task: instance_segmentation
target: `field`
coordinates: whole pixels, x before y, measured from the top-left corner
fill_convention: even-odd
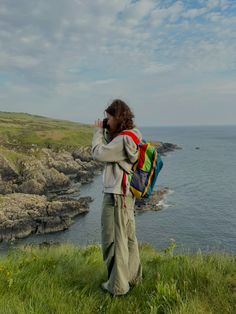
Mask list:
[[[0,112],[0,145],[10,148],[25,149],[32,147],[45,147],[58,149],[59,148],[64,148],[68,150],[73,149],[79,146],[90,145],[92,138],[92,126],[71,121],[54,119],[25,113],[20,113]]]
[[[141,260],[143,267],[143,281],[124,296],[114,297],[100,289],[100,283],[106,280],[106,270],[102,258],[100,246],[95,244],[84,247],[78,247],[68,243],[55,245],[38,247],[33,245],[11,250],[8,255],[0,258],[0,313],[15,313],[19,314],[38,313],[85,313],[89,314],[94,313],[141,313],[186,313],[208,313],[217,314],[236,313],[236,257],[221,253],[213,253],[207,256],[200,253],[193,255],[175,255],[171,246],[159,253],[148,244],[140,245]]]

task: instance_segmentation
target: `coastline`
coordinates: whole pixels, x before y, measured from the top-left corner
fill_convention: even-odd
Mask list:
[[[18,155],[15,163],[1,153],[0,156],[0,171],[1,175],[0,186],[0,192],[2,195],[0,198],[0,241],[11,241],[17,238],[24,238],[34,233],[38,234],[61,231],[68,229],[73,222],[73,218],[79,215],[85,214],[89,212],[89,203],[93,201],[90,197],[82,197],[76,200],[73,196],[74,193],[78,195],[81,184],[90,184],[95,176],[101,174],[103,168],[103,164],[92,159],[91,152],[91,146],[84,147],[80,147],[71,152],[64,150],[56,152],[48,148],[39,149],[35,148],[29,150],[28,155]],[[140,211],[151,210],[161,210],[161,201],[168,191],[166,187],[158,191],[153,191],[153,195],[147,200],[136,200],[135,209]],[[156,146],[161,154],[163,155],[179,147],[174,144],[157,142]],[[10,152],[17,154],[16,150]]]

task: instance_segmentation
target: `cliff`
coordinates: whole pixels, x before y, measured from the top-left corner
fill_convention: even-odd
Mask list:
[[[27,236],[32,233],[42,233],[58,231],[67,229],[73,222],[73,217],[89,212],[90,197],[74,199],[73,194],[78,192],[81,184],[89,184],[96,175],[100,174],[103,168],[103,164],[93,160],[91,154],[92,126],[82,124],[64,120],[51,119],[45,117],[32,115],[25,113],[16,113],[0,112],[0,230],[0,240],[10,240]],[[157,210],[162,208],[156,205],[169,189],[165,188],[158,192],[154,192],[152,198],[148,201],[137,200],[136,210]],[[154,143],[162,155],[177,148],[174,144],[158,142]]]

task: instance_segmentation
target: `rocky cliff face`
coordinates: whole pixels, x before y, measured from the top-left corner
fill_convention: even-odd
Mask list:
[[[73,221],[72,218],[80,214],[89,212],[89,203],[92,201],[90,197],[80,198],[76,200],[72,198],[57,198],[56,196],[62,194],[69,194],[75,192],[80,184],[88,183],[92,181],[94,176],[102,171],[103,165],[93,160],[91,156],[91,147],[82,147],[71,153],[64,150],[57,152],[45,148],[40,150],[36,149],[32,149],[28,154],[16,154],[17,158],[12,161],[7,154],[0,153],[0,194],[3,194],[0,198],[0,241],[25,237],[32,233],[44,233],[58,231],[67,229]]]
[[[88,212],[89,208],[89,202],[92,201],[90,197],[84,197],[77,200],[67,199],[62,199],[49,202],[46,196],[17,193],[12,193],[0,198],[0,241],[5,240],[12,240],[16,238],[22,238],[34,233],[44,233],[58,231],[67,229],[72,222],[72,218],[80,214]]]
[[[92,181],[95,175],[99,174],[103,168],[103,164],[92,159],[91,152],[91,146],[85,147],[80,147],[72,152],[61,150],[57,152],[47,148],[32,148],[26,153],[22,153],[5,150],[5,154],[0,151],[0,195],[0,236],[0,241],[25,237],[32,233],[44,233],[58,231],[67,229],[73,221],[72,218],[80,214],[89,212],[89,203],[92,201],[90,197],[76,199],[70,198],[57,198],[61,194],[68,194],[78,191],[78,186]],[[157,210],[161,208],[159,202],[168,190],[165,187],[164,190],[153,194],[149,200],[137,200],[136,205],[136,210]],[[162,155],[179,147],[175,144],[156,142],[154,144]]]
[[[42,195],[51,192],[61,190],[67,191],[72,187],[74,182],[79,182],[82,184],[91,182],[93,176],[99,173],[104,165],[91,159],[91,147],[86,147],[72,153],[63,150],[59,152],[55,152],[49,149],[45,149],[40,150],[40,156],[36,157],[32,154],[21,156],[13,163],[2,154],[0,154],[0,194],[17,193],[21,193]]]

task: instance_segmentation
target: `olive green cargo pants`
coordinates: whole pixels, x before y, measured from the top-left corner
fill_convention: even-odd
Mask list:
[[[136,285],[142,278],[142,268],[140,261],[137,239],[135,233],[134,206],[135,199],[130,195],[126,196],[126,208],[124,208],[122,200],[122,195],[116,195],[108,193],[104,193],[102,208],[101,224],[102,236],[102,248],[103,258],[106,264],[108,273],[108,291],[114,295],[120,295],[125,294],[129,291],[130,285]]]

